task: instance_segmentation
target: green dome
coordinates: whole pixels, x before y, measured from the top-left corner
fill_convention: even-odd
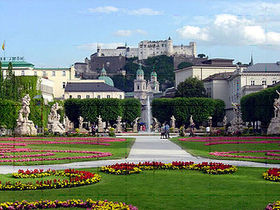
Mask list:
[[[157,77],[157,74],[154,70],[151,74],[151,76]]]
[[[114,87],[114,83],[112,79],[109,77],[108,77],[105,69],[103,65],[103,69],[101,71],[101,76],[98,77],[99,80],[104,80],[106,84],[107,84]]]
[[[144,75],[144,72],[142,68],[142,65],[140,63],[139,68],[136,73],[138,75]]]
[[[107,84],[114,87],[114,83],[112,79],[110,77],[106,76],[99,76],[98,79],[100,80],[104,80],[106,84]]]

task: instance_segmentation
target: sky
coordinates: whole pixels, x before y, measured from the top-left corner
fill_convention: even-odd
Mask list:
[[[252,54],[254,59],[254,63],[273,62],[280,61],[280,0],[264,0],[260,1],[248,0],[139,0],[0,0],[0,38],[1,46],[5,39],[5,56],[24,56],[25,60],[32,63],[37,67],[69,67],[76,62],[83,62],[85,58],[96,52],[97,42],[104,48],[110,48],[126,44],[134,48],[141,40],[165,40],[170,36],[176,45],[182,44],[187,45],[192,41],[197,42],[197,53],[203,53],[212,58],[230,58],[237,62],[248,63]],[[4,56],[3,50],[1,49],[0,57]]]

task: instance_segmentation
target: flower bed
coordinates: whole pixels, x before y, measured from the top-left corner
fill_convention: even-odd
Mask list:
[[[8,182],[4,184],[0,183],[0,190],[30,190],[47,189],[68,188],[80,186],[93,184],[98,182],[101,180],[101,176],[87,171],[82,171],[71,169],[67,169],[63,171],[49,170],[45,171],[41,170],[28,171],[19,170],[18,173],[13,173],[12,176],[16,178],[37,178],[47,176],[65,176],[70,178],[64,180],[57,179],[42,181],[36,181],[36,183],[23,183],[20,181],[14,183]]]
[[[114,202],[105,200],[103,201],[97,200],[99,201],[94,201],[90,199],[85,200],[85,201],[78,199],[70,199],[72,200],[61,201],[57,200],[51,201],[49,200],[29,202],[25,201],[7,202],[0,203],[0,210],[13,209],[36,209],[57,208],[71,208],[69,207],[78,208],[96,209],[109,210],[113,209],[132,210],[137,210],[137,207],[120,202]]]
[[[125,163],[117,164],[106,166],[101,167],[100,171],[107,173],[119,175],[127,175],[132,174],[139,173],[143,170],[179,170],[184,169],[197,170],[210,174],[229,174],[234,173],[238,169],[234,166],[230,165],[226,165],[222,163],[212,163],[204,162],[200,164],[196,164],[193,162],[179,162],[175,161],[177,162],[168,163],[168,164],[160,162],[145,162],[136,164],[132,163]]]
[[[266,153],[266,155],[277,156],[277,154],[271,153],[269,152],[280,152],[280,150],[260,150],[254,151],[256,150],[252,150],[250,151],[237,151],[219,152],[210,152],[209,154],[211,155],[225,157],[241,158],[252,159],[263,159],[276,160],[280,160],[280,158],[268,157],[255,156],[245,155],[232,155],[233,152],[233,154],[236,153]]]
[[[278,168],[271,168],[269,169],[264,173],[263,174],[264,179],[271,181],[279,182],[280,180],[280,169]]]
[[[265,210],[280,210],[280,201],[277,201],[272,204],[270,203],[266,206]]]

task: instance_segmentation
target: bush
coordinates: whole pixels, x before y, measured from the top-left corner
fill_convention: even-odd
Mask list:
[[[17,102],[12,101],[8,100],[0,100],[0,125],[8,129],[14,129],[16,125],[16,121],[18,117],[18,112],[20,108],[20,104]]]
[[[222,121],[223,117],[224,109],[225,105],[223,101],[207,98],[182,98],[166,99],[154,99],[152,102],[152,111],[153,117],[157,118],[161,123],[165,122],[169,123],[170,119],[173,114],[176,119],[177,128],[179,124],[180,125],[189,125],[189,120],[191,115],[193,115],[193,118],[196,124],[202,124],[203,121],[207,121],[209,116],[212,116],[215,121]]]

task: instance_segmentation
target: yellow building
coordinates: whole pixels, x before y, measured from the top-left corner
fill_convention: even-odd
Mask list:
[[[63,99],[64,97],[64,90],[68,81],[73,80],[75,80],[75,71],[73,66],[69,68],[35,68],[33,69],[34,75],[36,75],[43,78],[48,78],[48,79],[53,81],[54,85],[53,88],[53,92],[54,98],[59,99]]]

